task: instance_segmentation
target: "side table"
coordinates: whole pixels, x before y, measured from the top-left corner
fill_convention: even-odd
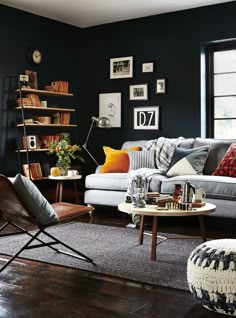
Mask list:
[[[79,199],[77,185],[77,181],[83,177],[81,175],[71,176],[52,176],[50,174],[48,178],[52,180],[56,180],[57,181],[56,192],[55,202],[62,202],[63,194],[63,183],[66,181],[73,181],[74,190],[75,200],[76,203],[79,204]]]

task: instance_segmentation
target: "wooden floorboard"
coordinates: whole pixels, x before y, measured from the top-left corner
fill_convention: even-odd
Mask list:
[[[190,292],[134,282],[90,272],[32,261],[24,260],[18,259],[0,274],[0,318],[69,318],[82,317],[101,318],[120,318],[124,317],[143,318],[167,318],[171,317],[180,318],[205,318],[222,317],[222,315],[211,312],[195,302]],[[199,230],[197,223],[174,221],[169,220],[160,225],[160,230],[185,234],[197,234]],[[124,226],[130,222],[129,218],[118,217],[118,214],[95,213],[94,223],[110,226]],[[214,237],[225,237],[233,233],[214,228],[207,228]],[[83,222],[90,222],[86,215],[79,220]],[[0,265],[4,263],[5,256],[1,256]]]

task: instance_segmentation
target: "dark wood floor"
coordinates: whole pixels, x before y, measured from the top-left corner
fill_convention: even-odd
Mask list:
[[[166,318],[170,317],[203,318],[222,317],[222,315],[212,312],[195,303],[191,294],[187,291],[173,289],[132,282],[126,280],[59,266],[49,265],[37,262],[18,259],[1,274],[0,293],[0,318],[34,318],[43,317],[56,318],[85,317],[98,318],[103,317],[114,318],[123,317],[156,318],[161,317]],[[184,220],[163,220],[158,228],[162,231],[197,234],[199,229],[197,223]],[[122,218],[117,211],[95,212],[94,223],[117,226],[124,226],[131,221],[126,217]],[[212,237],[231,237],[235,235],[232,226],[232,231],[227,231],[219,221],[217,226],[212,222],[208,222],[208,231]],[[88,223],[89,217],[85,216],[79,220]],[[2,264],[7,257],[1,256],[0,263]]]

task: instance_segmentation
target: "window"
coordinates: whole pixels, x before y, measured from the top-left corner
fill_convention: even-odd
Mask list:
[[[208,137],[224,139],[231,138],[236,138],[236,42],[231,42],[216,44],[209,46],[206,51],[207,63],[207,119],[208,117],[207,126],[207,133]]]

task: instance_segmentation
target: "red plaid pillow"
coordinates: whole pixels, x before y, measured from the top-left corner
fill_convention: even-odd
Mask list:
[[[223,176],[236,177],[236,144],[234,143],[235,144],[231,144],[223,158],[212,175],[221,176]]]

